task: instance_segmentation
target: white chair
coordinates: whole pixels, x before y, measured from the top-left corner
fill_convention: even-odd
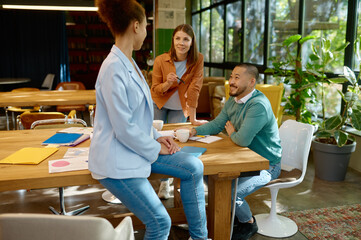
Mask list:
[[[134,240],[134,232],[131,218],[128,216],[114,229],[110,222],[103,218],[88,216],[79,216],[75,217],[69,216],[61,216],[42,214],[0,214],[0,240],[83,240]]]
[[[55,76],[55,74],[49,74],[51,73],[47,74],[41,86],[41,90],[50,90],[48,91],[52,90],[53,83]]]
[[[281,165],[282,169],[280,177],[270,182],[266,187],[270,189],[271,195],[271,209],[269,214],[259,214],[255,216],[258,227],[258,233],[270,237],[277,237],[282,238],[294,235],[298,230],[296,223],[291,219],[278,215],[276,211],[277,195],[280,188],[288,188],[296,186],[303,181],[306,172],[309,153],[314,129],[312,125],[302,123],[291,120],[286,120],[281,126],[279,130],[283,152],[282,154]]]

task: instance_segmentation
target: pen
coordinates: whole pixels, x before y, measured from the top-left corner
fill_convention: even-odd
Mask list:
[[[196,135],[196,137],[199,137],[204,138],[206,136],[200,135]]]
[[[184,83],[185,85],[185,83],[182,79],[177,76],[177,79],[181,81],[181,83]]]

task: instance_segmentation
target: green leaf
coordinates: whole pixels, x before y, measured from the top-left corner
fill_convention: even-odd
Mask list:
[[[356,83],[356,77],[354,73],[349,67],[345,66],[344,67],[344,75],[352,85],[355,85]]]
[[[345,132],[338,130],[337,129],[334,133],[334,136],[338,146],[341,147],[345,145],[347,141],[348,137],[348,134]]]
[[[345,101],[349,102],[353,101],[353,102],[358,100],[358,95],[356,93],[350,92],[346,92],[345,95]]]
[[[330,78],[329,81],[333,83],[338,84],[343,83],[347,81],[347,79],[343,77],[338,77],[340,78]]]
[[[351,122],[353,127],[358,130],[360,131],[361,129],[361,111],[360,111],[357,109],[353,109],[353,110],[350,117],[351,117]]]
[[[290,36],[290,37],[285,40],[284,39],[283,45],[288,47],[289,45],[295,42],[297,42],[300,38],[301,40],[301,35],[297,34],[297,35]]]
[[[307,36],[302,38],[299,42],[301,45],[305,42],[311,40],[311,39],[315,39],[317,37],[315,36],[314,36],[310,35],[312,36]]]
[[[325,129],[328,130],[332,130],[336,129],[341,125],[342,121],[342,119],[340,115],[335,115],[337,116],[334,116],[330,118],[328,118],[325,122]]]
[[[331,47],[331,42],[328,38],[325,42],[323,49],[326,51],[329,51]]]
[[[327,131],[322,130],[322,131],[317,132],[316,137],[321,138],[330,138],[331,137],[331,133]]]
[[[273,74],[274,73],[274,69],[271,69],[269,68],[265,70],[264,73],[272,73]]]
[[[310,54],[309,57],[311,61],[318,61],[320,58],[320,56],[313,53],[314,54]]]
[[[336,49],[335,51],[338,52],[343,51],[350,43],[351,42],[348,42],[344,43],[344,44],[337,48]]]

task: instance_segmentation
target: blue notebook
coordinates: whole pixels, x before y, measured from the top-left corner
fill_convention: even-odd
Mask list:
[[[71,144],[74,142],[84,134],[74,133],[62,133],[58,132],[43,142],[42,145],[53,144],[58,144],[60,145],[65,144],[63,145]]]
[[[207,149],[206,148],[198,147],[186,146],[182,148],[181,149],[180,151],[186,152],[191,154],[195,156],[196,157],[198,157],[202,155]]]

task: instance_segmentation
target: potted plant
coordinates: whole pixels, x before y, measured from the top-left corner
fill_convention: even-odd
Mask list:
[[[315,165],[316,176],[321,179],[329,181],[343,181],[345,177],[351,154],[356,148],[356,139],[346,131],[346,126],[351,126],[357,130],[361,130],[361,106],[357,105],[358,97],[360,93],[360,88],[358,84],[360,77],[356,78],[355,74],[347,67],[345,65],[343,78],[349,83],[346,93],[339,92],[344,102],[344,107],[341,114],[338,114],[327,119],[324,116],[319,128],[312,143],[313,157]],[[324,99],[322,99],[322,104],[323,114],[325,111]],[[324,86],[322,86],[322,94],[324,91]],[[322,85],[327,84],[325,81]],[[322,96],[324,98],[323,93]]]
[[[355,150],[356,143],[354,138],[345,131],[346,126],[350,125],[359,130],[361,118],[360,111],[360,107],[355,104],[358,99],[359,88],[355,74],[346,66],[342,77],[331,78],[326,75],[326,69],[334,59],[337,54],[341,52],[347,47],[349,43],[342,44],[342,46],[332,49],[331,41],[321,38],[317,44],[312,44],[312,52],[308,57],[305,64],[302,63],[301,53],[303,44],[307,41],[317,38],[313,36],[308,36],[303,38],[299,35],[294,35],[285,40],[282,45],[286,51],[286,56],[283,60],[273,61],[273,69],[267,69],[266,72],[271,73],[275,76],[282,76],[285,84],[290,84],[291,88],[291,95],[286,99],[285,110],[285,114],[295,115],[297,121],[308,123],[316,125],[318,129],[312,146],[316,172],[317,177],[325,180],[334,181],[340,181],[344,179],[347,169],[351,153]],[[326,119],[325,116],[325,85],[335,83],[343,83],[348,81],[350,84],[345,94],[339,91],[345,104],[342,113]],[[306,103],[315,103],[321,102],[323,116],[321,121],[306,108]],[[322,153],[329,152],[324,148],[332,148],[332,152],[322,156],[317,150],[322,147]],[[319,98],[315,91],[317,86],[321,86],[321,98]],[[344,151],[346,160],[338,160],[336,157],[343,155]],[[299,45],[297,53],[292,49],[296,42]]]

